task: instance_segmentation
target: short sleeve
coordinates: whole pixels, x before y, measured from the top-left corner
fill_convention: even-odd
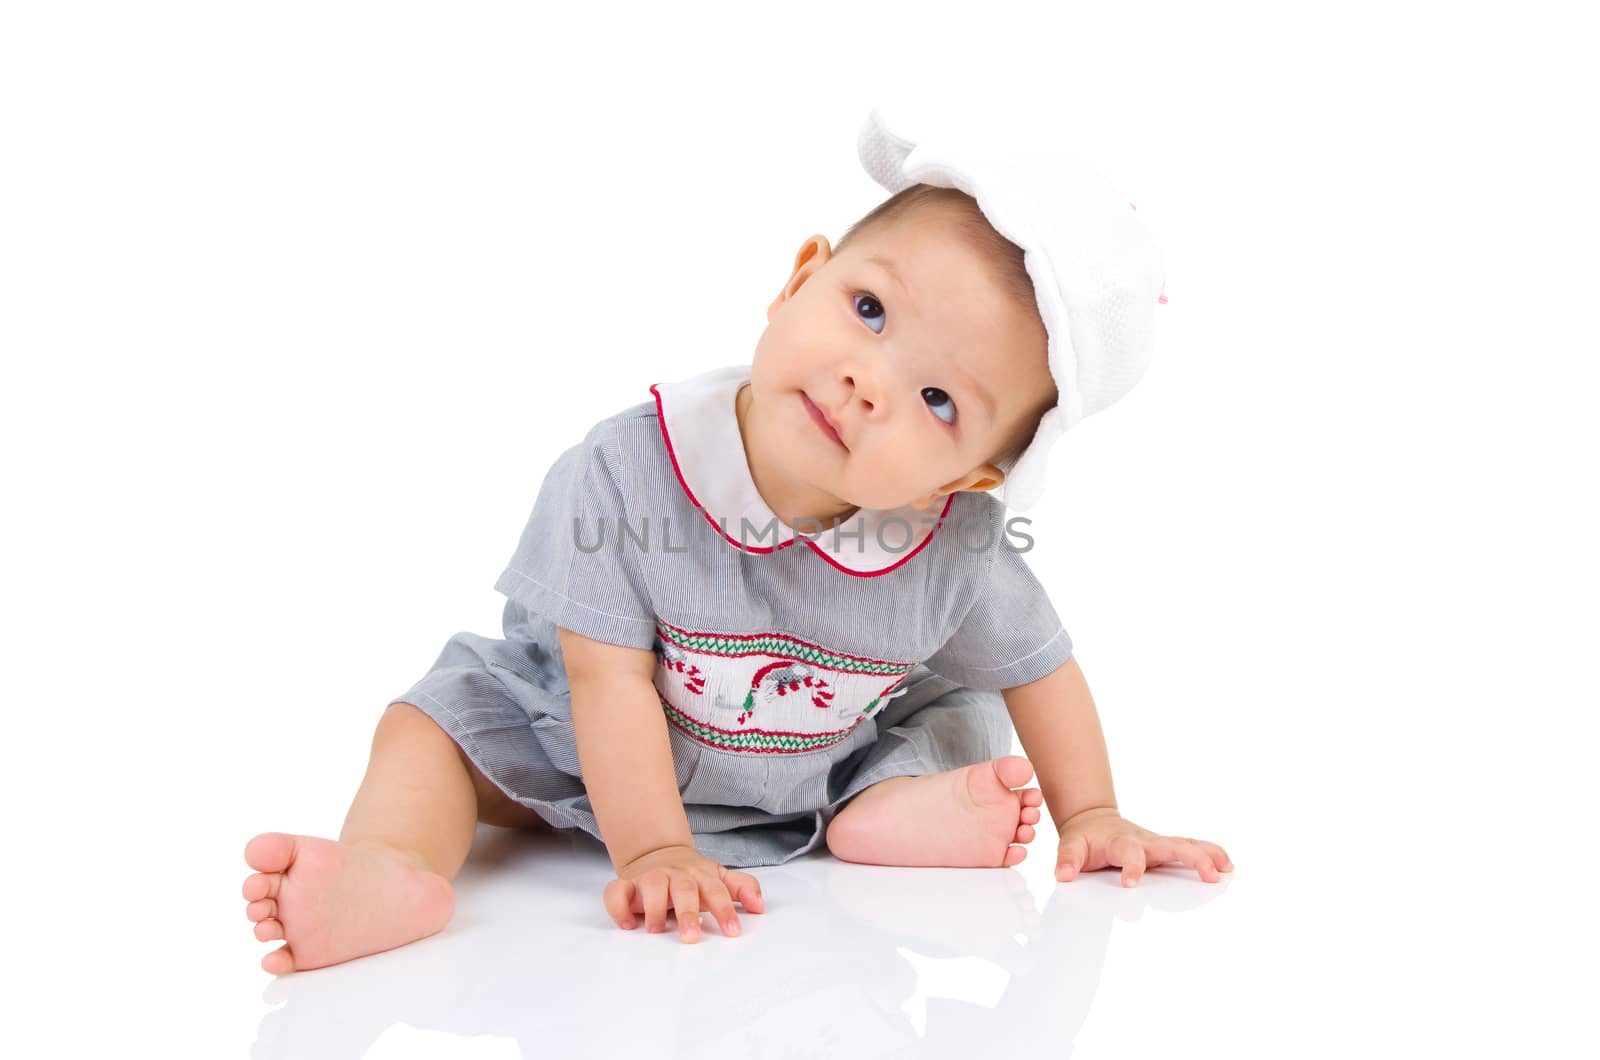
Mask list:
[[[622,524],[638,529],[639,524],[628,518],[618,479],[618,457],[612,432],[597,427],[580,443],[561,454],[546,475],[515,552],[495,583],[494,589],[555,624],[589,638],[622,646],[650,649],[655,641],[656,619],[633,538],[622,548]]]
[[[1074,647],[1045,590],[1024,560],[1022,553],[1001,541],[985,585],[952,637],[923,663],[928,669],[971,689],[1002,690],[1028,683],[1046,675],[1066,663]]]

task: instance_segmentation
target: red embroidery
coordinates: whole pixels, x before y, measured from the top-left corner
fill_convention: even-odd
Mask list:
[[[705,676],[703,671],[696,665],[689,661],[688,656],[683,650],[658,639],[656,648],[659,665],[667,670],[686,675],[686,679],[682,683],[684,688],[694,695],[703,694],[705,686]]]
[[[751,680],[751,687],[742,706],[742,711],[737,720],[742,725],[753,714],[757,694],[784,696],[791,692],[798,692],[803,688],[809,690],[812,705],[825,710],[830,706],[833,695],[828,682],[817,674],[806,664],[790,660],[780,660],[758,669]]]

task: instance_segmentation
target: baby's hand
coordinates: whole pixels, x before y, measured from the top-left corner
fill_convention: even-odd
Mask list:
[[[642,856],[618,869],[618,877],[608,884],[602,897],[608,913],[624,930],[636,927],[633,914],[644,913],[647,932],[665,931],[666,908],[670,907],[676,912],[682,943],[699,941],[701,898],[722,928],[724,936],[737,936],[740,930],[732,902],[737,899],[750,913],[765,913],[759,883],[747,873],[731,870],[685,846],[669,846]]]
[[[1057,881],[1071,881],[1081,871],[1092,871],[1114,865],[1122,867],[1122,886],[1135,886],[1146,868],[1173,861],[1194,866],[1205,882],[1219,882],[1221,872],[1232,872],[1233,865],[1221,847],[1213,843],[1180,837],[1162,836],[1142,828],[1123,818],[1114,809],[1095,809],[1071,817],[1061,826],[1056,875]]]

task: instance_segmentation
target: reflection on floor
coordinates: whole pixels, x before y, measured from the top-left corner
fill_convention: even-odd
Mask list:
[[[1219,898],[1229,883],[1204,885],[1190,869],[1152,869],[1138,888],[1123,889],[1114,870],[1059,886],[1052,880],[1054,837],[1040,832],[1022,865],[1007,869],[928,869],[854,865],[817,851],[782,866],[754,868],[768,903],[764,916],[740,911],[741,937],[725,938],[707,915],[699,944],[683,945],[669,913],[668,933],[618,930],[606,915],[599,896],[612,874],[603,846],[580,833],[526,833],[481,826],[472,855],[457,882],[457,911],[446,931],[417,943],[347,963],[269,980],[263,998],[275,1007],[263,1018],[251,1055],[259,1060],[324,1058],[618,1056],[890,1056],[912,1048],[921,1056],[1048,1046],[1050,1056],[1065,1056],[1092,1003],[1115,918],[1136,919],[1146,906],[1177,912]]]

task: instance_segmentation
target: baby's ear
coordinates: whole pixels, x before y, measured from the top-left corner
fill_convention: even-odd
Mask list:
[[[987,491],[995,489],[1005,481],[1006,475],[1004,471],[992,464],[985,464],[974,469],[966,475],[956,489],[971,491]]]
[[[993,465],[980,465],[965,475],[942,486],[932,493],[912,501],[910,506],[921,510],[940,503],[951,493],[962,491],[988,491],[996,488],[1005,481],[1005,472]]]

